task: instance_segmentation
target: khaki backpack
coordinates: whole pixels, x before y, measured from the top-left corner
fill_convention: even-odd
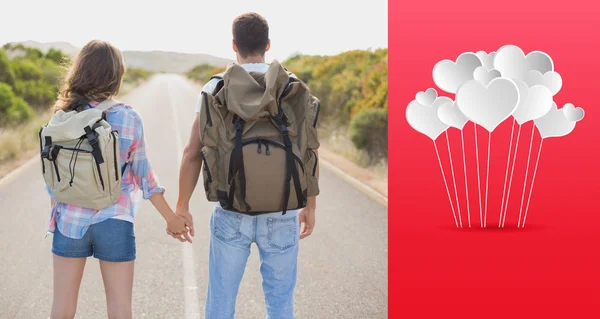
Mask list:
[[[120,186],[121,180],[118,132],[113,130],[106,120],[106,111],[111,107],[122,103],[115,100],[106,100],[93,108],[79,112],[75,111],[64,112],[60,110],[55,113],[49,122],[40,129],[39,134],[43,177],[45,182],[58,202],[75,205],[81,207],[100,210],[114,204],[120,196],[121,190]]]
[[[316,172],[318,161],[316,151],[319,146],[317,127],[320,101],[312,95],[305,83],[291,76],[278,61],[273,61],[266,72],[247,72],[241,65],[234,63],[229,65],[224,73],[214,76],[220,81],[212,94],[203,92],[202,96],[199,129],[202,145],[204,187],[208,201],[217,202],[226,210],[255,214],[282,211],[284,215],[288,209],[299,209],[306,206],[307,198],[320,194]]]

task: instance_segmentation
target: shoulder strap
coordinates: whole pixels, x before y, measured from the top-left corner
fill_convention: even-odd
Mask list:
[[[216,74],[211,77],[209,81],[214,79],[218,80],[217,84],[216,84],[215,88],[211,94],[214,95],[216,95],[220,90],[223,87],[224,83],[223,84],[224,76],[225,72],[221,72],[223,73]]]
[[[211,77],[210,80],[215,79],[222,80],[224,75],[224,72],[221,72],[223,73],[216,74]]]
[[[117,100],[113,99],[107,99],[96,106],[95,108],[103,112],[107,110],[111,107],[116,105],[123,104],[123,103]]]

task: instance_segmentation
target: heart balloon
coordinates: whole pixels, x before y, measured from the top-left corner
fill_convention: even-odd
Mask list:
[[[513,81],[503,78],[495,78],[486,86],[475,80],[470,81],[464,84],[458,91],[456,97],[456,101],[459,108],[465,116],[475,123],[483,127],[491,133],[499,124],[510,116],[515,110],[519,102],[519,93],[516,85]]]
[[[561,109],[557,109],[556,103],[553,104],[549,111],[544,116],[534,120],[534,122],[542,138],[559,137],[565,136],[572,132],[575,127],[576,123],[575,121],[571,121],[565,117],[565,112]]]
[[[435,65],[433,69],[433,79],[435,84],[442,90],[449,93],[456,93],[459,87],[466,82],[473,79],[473,74],[476,68],[483,65],[481,61],[474,53],[467,52],[462,54],[457,58],[456,63],[450,60],[442,60]]]
[[[452,103],[452,100],[446,97],[438,97],[429,107],[421,104],[415,100],[411,101],[407,107],[406,112],[406,117],[407,121],[412,128],[435,141],[439,135],[443,133],[449,126],[441,121],[438,117],[438,110],[441,104],[448,102]]]
[[[520,80],[514,80],[518,88],[520,97],[519,100],[519,104],[513,114],[512,114],[519,125],[535,119],[541,117],[549,111],[553,103],[551,90],[541,85],[537,85],[530,87],[524,82]]]
[[[498,49],[494,58],[494,69],[499,70],[503,77],[514,79],[525,80],[526,73],[532,70],[536,70],[543,74],[549,71],[553,71],[554,67],[552,59],[546,53],[539,51],[532,51],[526,56],[520,47],[513,45],[506,45]]]
[[[576,108],[572,103],[568,103],[564,105],[562,109],[565,115],[565,116],[568,120],[576,122],[580,121],[584,117],[585,113],[583,109],[579,107]]]
[[[450,102],[445,102],[440,105],[438,111],[438,116],[441,121],[446,124],[457,129],[462,130],[468,121],[468,119],[461,111],[458,107],[454,101],[454,103]]]
[[[493,69],[494,58],[496,54],[496,52],[487,53],[484,51],[479,51],[475,53],[482,63],[482,65],[485,69],[489,70]]]
[[[536,70],[532,70],[527,72],[525,76],[525,81],[527,85],[531,87],[535,85],[542,85],[548,88],[552,93],[552,95],[556,95],[560,90],[562,86],[562,79],[559,73],[552,71],[547,72],[543,74]]]
[[[494,69],[488,70],[484,67],[483,66],[475,69],[473,77],[476,80],[487,86],[493,79],[501,76],[500,72]]]
[[[434,88],[430,88],[423,92],[418,92],[415,97],[415,100],[421,104],[426,106],[430,106],[436,100],[437,96],[437,92]]]

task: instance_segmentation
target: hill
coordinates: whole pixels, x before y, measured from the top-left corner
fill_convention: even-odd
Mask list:
[[[182,53],[163,51],[123,51],[126,64],[130,67],[144,69],[154,72],[183,73],[200,64],[206,64],[214,66],[225,66],[234,60],[232,60],[218,57],[206,54],[196,54]],[[34,41],[13,42],[12,45],[22,44],[26,47],[33,47],[38,49],[45,53],[51,48],[55,48],[72,57],[76,54],[79,48],[66,42],[51,42],[45,43]]]

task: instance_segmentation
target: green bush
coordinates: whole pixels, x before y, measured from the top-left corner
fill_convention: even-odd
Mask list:
[[[63,54],[62,51],[52,48],[50,48],[46,54],[45,57],[47,59],[54,62],[54,63],[59,65],[65,62],[69,59],[67,55]]]
[[[6,110],[8,110],[12,105],[15,97],[14,93],[12,89],[8,84],[0,82],[0,115],[5,114]]]
[[[388,128],[388,118],[387,109],[365,109],[356,114],[350,124],[350,138],[357,149],[364,149],[369,155],[372,161],[375,162],[383,158],[387,158]]]
[[[32,117],[34,113],[26,101],[19,97],[15,97],[12,105],[7,111],[7,118],[9,122],[14,123],[20,123],[24,122],[28,120]]]
[[[7,84],[14,87],[15,77],[14,73],[11,67],[10,61],[4,50],[0,49],[0,82],[2,82]]]
[[[144,69],[134,68],[127,68],[126,71],[123,81],[133,83],[141,80],[145,80],[149,78],[153,73],[149,71]]]
[[[22,58],[17,58],[12,61],[12,68],[14,72],[17,79],[25,81],[37,81],[42,79],[43,72],[40,66],[36,61],[28,59]]]
[[[41,81],[17,81],[15,89],[15,93],[19,96],[23,98],[28,103],[37,107],[44,108],[49,107],[53,102],[56,98],[56,87],[48,83]]]
[[[186,73],[187,77],[196,81],[203,82],[203,83],[208,82],[210,78],[214,75],[225,71],[226,67],[216,67],[206,64],[202,64],[193,68]]]
[[[15,95],[11,87],[7,84],[0,82],[0,124],[13,123],[20,123],[32,117],[33,112],[29,105],[21,98]]]

